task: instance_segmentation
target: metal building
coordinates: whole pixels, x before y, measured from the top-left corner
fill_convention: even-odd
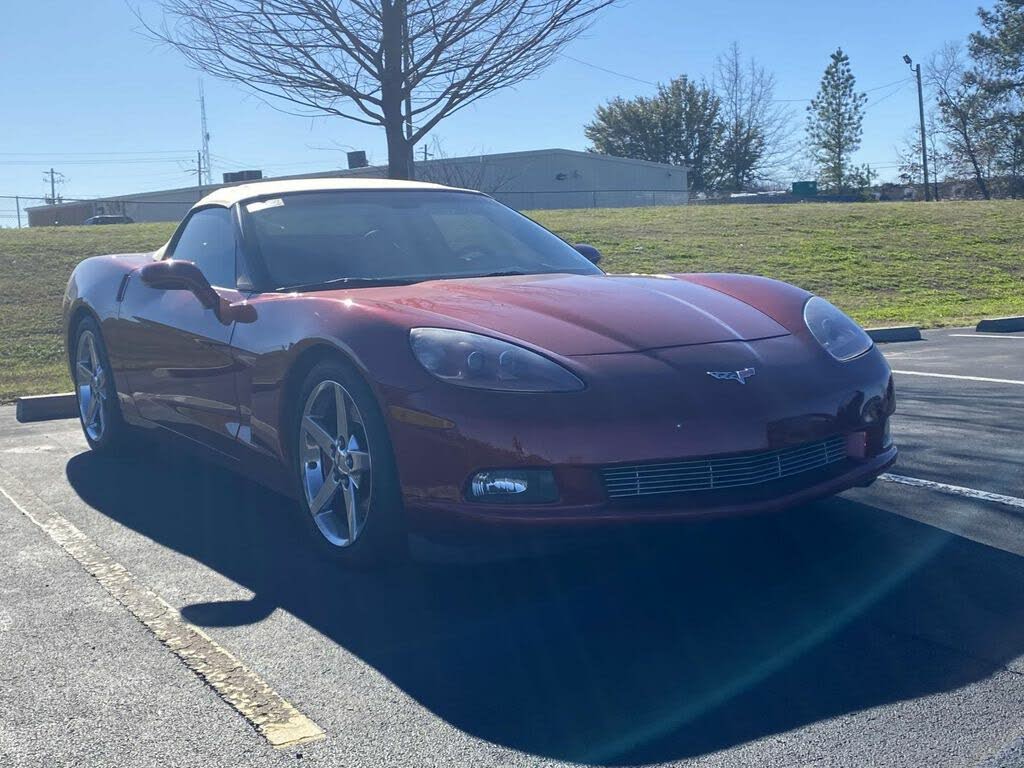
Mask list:
[[[478,189],[519,210],[542,209],[679,205],[688,203],[687,171],[685,167],[563,149],[540,150],[453,158],[439,158],[417,161],[415,167],[417,179],[466,188]],[[196,201],[215,187],[192,187],[28,208],[29,226],[42,226],[80,224],[94,214],[124,214],[138,222],[179,220]],[[289,176],[279,178],[386,177],[386,166],[366,167]]]

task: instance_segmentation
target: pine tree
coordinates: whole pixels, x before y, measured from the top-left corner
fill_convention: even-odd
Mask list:
[[[814,162],[818,169],[820,183],[827,189],[841,191],[855,185],[860,171],[852,166],[852,155],[860,147],[866,94],[855,91],[856,81],[851,69],[848,56],[839,47],[831,56],[831,61],[824,73],[818,93],[807,108],[807,138]]]

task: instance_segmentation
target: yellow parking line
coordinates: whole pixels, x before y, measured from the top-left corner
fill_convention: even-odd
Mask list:
[[[185,665],[237,711],[274,747],[283,748],[325,737],[322,729],[274,691],[269,685],[232,654],[199,629],[185,621],[175,609],[157,594],[143,585],[127,570],[80,530],[0,467],[0,494],[68,553]],[[15,489],[21,502],[7,489]]]

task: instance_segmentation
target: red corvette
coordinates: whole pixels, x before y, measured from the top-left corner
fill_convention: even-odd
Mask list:
[[[196,204],[165,246],[154,253],[99,256],[76,267],[63,300],[67,348],[86,438],[93,450],[120,450],[138,430],[174,432],[263,483],[297,497],[317,545],[343,561],[368,563],[401,549],[409,532],[440,536],[495,526],[623,524],[766,511],[868,484],[897,458],[888,427],[895,404],[890,368],[864,331],[827,301],[777,280],[734,274],[612,275],[601,272],[592,246],[572,246],[483,194],[425,184],[378,181],[307,180],[248,184],[221,189]]]

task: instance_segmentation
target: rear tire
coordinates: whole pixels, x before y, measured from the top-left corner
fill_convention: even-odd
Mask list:
[[[353,368],[340,360],[328,359],[317,363],[304,378],[292,415],[290,460],[304,522],[320,554],[345,566],[372,567],[407,559],[408,550],[397,472],[390,440],[375,397],[369,387]]]
[[[131,447],[130,427],[123,420],[113,375],[104,342],[97,322],[91,317],[86,317],[76,326],[71,347],[72,370],[80,421],[86,440],[93,451],[111,455],[123,453]]]

